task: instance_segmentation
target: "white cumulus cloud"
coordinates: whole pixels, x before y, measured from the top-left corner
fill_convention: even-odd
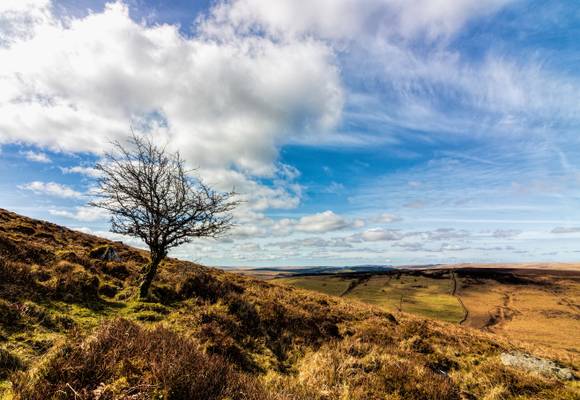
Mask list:
[[[182,36],[175,25],[150,25],[132,20],[123,2],[109,3],[102,12],[92,13],[85,17],[62,20],[51,14],[50,2],[27,1],[25,6],[16,1],[0,9],[0,143],[25,143],[57,151],[102,153],[112,140],[122,140],[129,135],[131,124],[137,131],[151,134],[174,150],[179,150],[191,166],[212,174],[204,176],[224,186],[234,171],[238,174],[237,182],[252,190],[247,192],[260,201],[256,208],[296,207],[298,199],[295,188],[264,186],[255,178],[276,178],[282,167],[277,162],[278,150],[281,145],[305,135],[325,135],[340,121],[344,97],[342,84],[333,49],[322,41],[302,38],[280,42],[260,35],[210,35],[201,30],[193,36]]]
[[[53,196],[51,197],[70,198],[80,198],[83,194],[68,186],[54,182],[48,182],[35,181],[18,186],[19,189],[31,191],[35,193],[35,194]]]
[[[329,210],[317,214],[306,216],[299,219],[295,226],[296,230],[303,232],[312,232],[316,233],[333,231],[343,229],[349,226],[349,222],[342,217]]]
[[[98,221],[106,219],[110,215],[105,211],[98,208],[86,206],[75,207],[74,211],[55,209],[50,209],[49,212],[52,215],[63,217],[80,221],[89,222]]]
[[[49,158],[47,154],[40,152],[28,151],[24,151],[23,154],[27,160],[35,162],[44,163],[50,163],[52,162],[50,158]]]

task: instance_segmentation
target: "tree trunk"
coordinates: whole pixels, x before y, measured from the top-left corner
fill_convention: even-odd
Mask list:
[[[151,252],[151,261],[145,269],[143,278],[142,282],[140,286],[140,298],[142,299],[147,298],[149,293],[149,289],[154,278],[156,274],[158,266],[164,257],[160,254],[155,252]]]

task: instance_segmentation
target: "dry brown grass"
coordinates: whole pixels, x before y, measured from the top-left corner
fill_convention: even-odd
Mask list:
[[[166,260],[153,287],[153,297],[147,303],[135,300],[135,278],[147,254],[123,245],[0,211],[0,347],[20,361],[18,373],[10,362],[3,370],[14,386],[11,392],[17,399],[196,399],[269,399],[292,400],[321,399],[422,399],[484,398],[493,399],[571,399],[579,393],[574,383],[532,375],[500,365],[499,353],[516,350],[531,350],[488,333],[433,321],[426,321],[403,313],[391,314],[375,307],[250,278],[176,260]],[[89,257],[91,250],[102,245],[113,245],[121,260],[108,262]],[[577,371],[577,365],[569,359],[559,361]],[[557,355],[543,354],[558,361]]]
[[[123,319],[116,319],[99,328],[95,334],[85,339],[79,338],[57,349],[47,357],[46,361],[28,373],[14,374],[13,379],[15,399],[40,400],[53,398],[108,399],[133,399],[168,398],[180,400],[222,400],[228,398],[247,400],[267,399],[266,393],[254,378],[235,371],[231,364],[218,357],[204,354],[195,343],[161,326],[149,330]]]
[[[519,284],[502,283],[489,279],[478,280],[475,284],[469,279],[461,279],[458,293],[469,310],[469,317],[464,325],[490,331],[514,339],[566,352],[572,357],[580,351],[580,342],[578,332],[580,332],[580,282],[577,276],[552,276],[548,274],[534,277],[536,283],[523,285]]]

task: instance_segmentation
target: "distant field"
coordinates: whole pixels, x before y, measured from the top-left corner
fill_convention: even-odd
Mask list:
[[[580,352],[580,282],[579,275],[557,275],[544,274],[535,276],[526,275],[531,279],[531,283],[511,282],[499,282],[494,279],[475,279],[471,277],[458,278],[459,284],[457,293],[464,303],[469,312],[465,325],[498,333],[516,339],[535,343],[575,353]]]
[[[305,289],[325,293],[331,295],[340,296],[346,291],[351,283],[355,279],[347,279],[336,276],[310,276],[306,277],[294,277],[277,279],[276,281],[291,285]]]
[[[331,276],[306,276],[276,279],[276,281],[305,289],[312,290],[332,295],[342,295],[347,298],[351,298],[379,306],[387,311],[396,311],[400,310],[411,313],[441,320],[453,322],[459,322],[464,317],[464,312],[456,297],[450,294],[452,289],[452,283],[451,278],[435,279],[418,276],[403,275],[376,275],[358,282],[355,278]],[[350,285],[354,285],[352,289],[347,291]]]
[[[400,310],[430,318],[452,322],[500,334],[513,339],[529,342],[568,352],[572,357],[577,357],[580,350],[580,271],[569,265],[559,270],[551,266],[536,268],[528,266],[518,269],[505,265],[508,269],[493,268],[488,265],[472,265],[468,267],[419,271],[398,271],[388,274],[350,274],[280,277],[274,280],[280,283],[356,300],[375,305],[392,312]]]
[[[388,310],[399,310],[432,318],[453,322],[459,322],[463,317],[464,313],[458,300],[451,293],[451,282],[450,278],[434,279],[419,276],[397,275],[393,276],[373,276],[369,280],[354,288],[348,296],[366,302],[378,305]]]

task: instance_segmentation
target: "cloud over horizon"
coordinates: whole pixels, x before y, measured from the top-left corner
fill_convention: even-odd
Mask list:
[[[446,260],[513,259],[560,238],[558,258],[572,252],[580,188],[579,102],[580,78],[573,32],[580,32],[580,16],[561,0],[550,4],[509,0],[318,0],[223,0],[195,10],[151,0],[136,2],[93,0],[75,8],[58,0],[4,0],[0,7],[0,167],[9,172],[0,182],[7,203],[98,232],[104,231],[107,217],[84,207],[83,199],[96,175],[91,166],[109,148],[111,140],[125,141],[132,129],[180,151],[197,175],[220,190],[236,189],[244,203],[236,212],[237,225],[229,239],[219,242],[226,260],[277,262],[388,260],[428,262],[439,253]],[[181,20],[161,19],[160,10],[172,9]],[[189,247],[190,252],[211,255],[210,246]]]

